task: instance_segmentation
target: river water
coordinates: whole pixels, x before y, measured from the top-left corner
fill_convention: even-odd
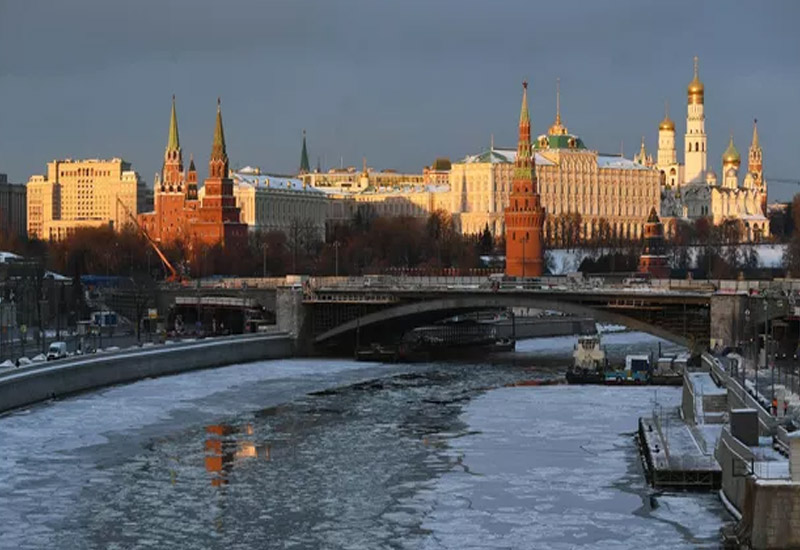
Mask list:
[[[379,365],[340,360],[283,360],[235,366],[137,382],[40,405],[0,417],[0,548],[554,548],[715,548],[725,515],[715,496],[704,494],[655,494],[645,485],[633,437],[638,416],[650,412],[656,399],[663,405],[678,405],[680,389],[532,386],[527,383],[562,375],[574,338],[519,342],[517,351],[484,362],[413,365]],[[656,345],[656,339],[636,333],[606,335],[605,344],[616,356]]]

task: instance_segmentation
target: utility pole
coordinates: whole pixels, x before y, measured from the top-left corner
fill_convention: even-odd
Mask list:
[[[333,245],[335,252],[335,276],[338,277],[339,275],[339,262],[338,258],[339,248],[341,245],[340,241],[336,240],[333,244]]]

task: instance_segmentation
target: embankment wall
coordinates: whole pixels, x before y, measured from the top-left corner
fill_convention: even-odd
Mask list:
[[[293,354],[292,340],[286,334],[246,335],[187,343],[178,343],[106,354],[89,355],[73,359],[34,365],[4,373],[0,377],[0,413],[44,400],[111,385],[130,382],[145,378],[174,374],[194,370],[269,359],[288,357]]]

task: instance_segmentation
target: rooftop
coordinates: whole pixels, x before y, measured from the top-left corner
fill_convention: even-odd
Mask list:
[[[502,148],[493,148],[476,155],[470,155],[464,158],[462,162],[467,164],[478,163],[514,163],[516,159],[516,149]],[[599,168],[624,169],[635,170],[652,170],[652,169],[619,155],[597,154],[597,162]],[[535,164],[540,165],[551,166],[556,164],[541,154],[535,151]],[[584,148],[580,152],[587,153],[588,151]]]
[[[262,173],[257,169],[250,167],[246,167],[236,172],[232,172],[231,177],[238,185],[248,186],[260,189],[278,189],[322,195],[322,191],[310,185],[305,185],[301,179]]]

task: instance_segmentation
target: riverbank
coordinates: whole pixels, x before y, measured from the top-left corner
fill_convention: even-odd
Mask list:
[[[38,402],[111,385],[125,383],[147,378],[259,360],[291,357],[293,353],[292,340],[285,334],[270,334],[266,335],[244,335],[210,339],[187,343],[183,342],[109,353],[82,356],[51,362],[34,364],[0,373],[0,413]]]

